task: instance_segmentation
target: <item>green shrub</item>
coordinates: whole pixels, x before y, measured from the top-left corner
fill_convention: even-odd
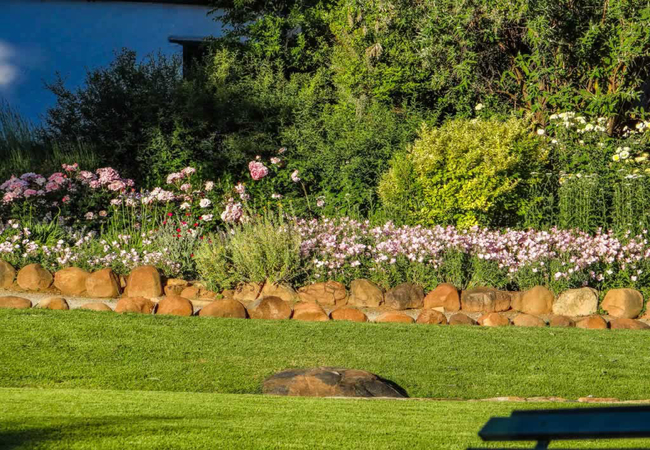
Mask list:
[[[409,216],[423,224],[456,224],[460,227],[510,225],[517,223],[520,211],[526,207],[525,186],[532,178],[531,173],[540,167],[545,157],[545,149],[539,139],[531,133],[523,121],[515,119],[500,121],[496,119],[482,120],[456,119],[438,128],[422,127],[419,137],[406,155],[399,156],[381,182],[379,189],[380,196],[388,209],[394,211],[408,211]],[[401,180],[406,174],[407,180]]]
[[[292,222],[282,219],[281,216],[268,216],[257,217],[234,228],[230,231],[214,235],[200,246],[195,258],[199,275],[212,289],[219,290],[233,287],[240,282],[264,282],[277,283],[297,281],[304,274],[300,254],[302,239]]]

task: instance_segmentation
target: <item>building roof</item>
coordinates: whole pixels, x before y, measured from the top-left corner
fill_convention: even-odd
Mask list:
[[[173,35],[168,37],[168,42],[178,44],[185,46],[186,45],[198,45],[202,43],[207,42],[211,39],[210,37],[192,36],[181,36]]]

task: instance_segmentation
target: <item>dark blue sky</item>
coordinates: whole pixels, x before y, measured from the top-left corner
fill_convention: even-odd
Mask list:
[[[0,99],[4,99],[29,119],[38,122],[48,106],[53,103],[54,98],[43,86],[43,80],[52,81],[56,71],[60,72],[69,86],[77,86],[83,81],[86,69],[106,65],[112,60],[115,51],[125,47],[135,50],[140,57],[160,50],[166,54],[180,53],[180,46],[167,43],[168,35],[220,35],[220,25],[207,16],[208,9],[204,7],[162,4],[119,2],[99,2],[47,0],[0,0]]]

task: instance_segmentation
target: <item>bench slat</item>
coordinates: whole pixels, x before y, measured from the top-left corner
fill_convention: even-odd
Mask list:
[[[650,437],[650,408],[639,407],[597,408],[565,410],[519,411],[506,418],[491,418],[478,434],[485,441],[518,441],[525,440],[536,441],[582,439],[637,438]]]

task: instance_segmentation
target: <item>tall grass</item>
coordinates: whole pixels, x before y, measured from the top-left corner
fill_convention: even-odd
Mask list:
[[[91,170],[98,168],[102,162],[92,147],[82,142],[63,144],[45,139],[43,130],[23,117],[6,102],[0,100],[0,162],[0,179],[4,180],[12,175],[18,176],[23,173],[30,172],[39,172],[46,174],[60,170],[63,163],[70,164],[76,162],[84,169]]]

